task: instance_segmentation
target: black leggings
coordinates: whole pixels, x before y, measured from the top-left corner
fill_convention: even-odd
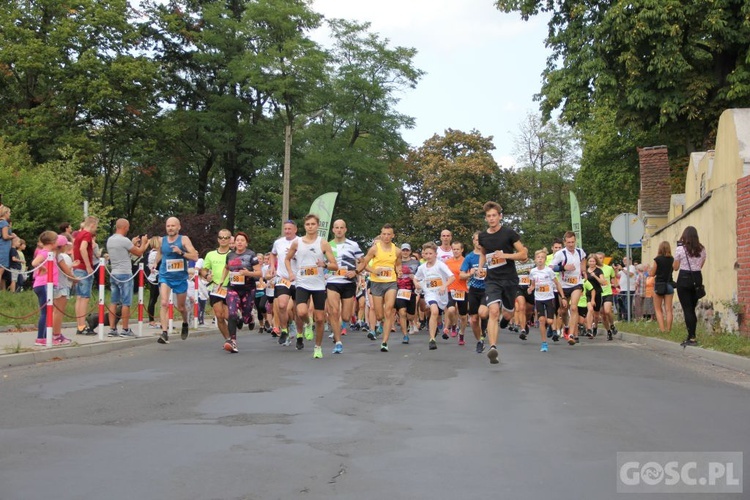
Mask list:
[[[696,308],[699,300],[696,293],[695,285],[701,285],[703,281],[701,271],[692,272],[680,270],[677,281],[677,293],[683,312],[688,333],[688,339],[695,339],[697,322]]]
[[[147,307],[147,311],[149,319],[149,323],[154,321],[155,307],[158,301],[159,303],[160,288],[158,284],[152,284],[151,282],[147,282],[148,284],[150,297],[149,298],[149,302]]]

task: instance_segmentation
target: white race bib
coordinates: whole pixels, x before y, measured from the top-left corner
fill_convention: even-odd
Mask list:
[[[166,259],[166,268],[167,272],[180,272],[185,271],[185,263],[184,259]]]

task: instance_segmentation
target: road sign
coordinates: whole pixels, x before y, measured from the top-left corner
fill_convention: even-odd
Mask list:
[[[637,215],[630,213],[622,213],[613,220],[610,227],[611,236],[621,245],[630,246],[641,243],[644,234],[645,228],[644,224]]]

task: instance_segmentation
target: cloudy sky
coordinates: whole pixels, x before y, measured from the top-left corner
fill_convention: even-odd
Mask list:
[[[476,128],[483,136],[493,136],[496,149],[494,156],[502,166],[511,166],[514,162],[512,155],[515,132],[528,112],[538,112],[538,103],[533,101],[533,95],[540,90],[542,72],[549,52],[544,46],[546,31],[546,18],[533,18],[525,23],[518,14],[505,14],[497,10],[490,0],[314,0],[313,9],[328,18],[341,18],[371,22],[373,31],[390,40],[393,46],[415,47],[418,51],[414,65],[427,73],[416,88],[403,94],[399,107],[400,111],[416,118],[416,128],[404,132],[405,139],[416,147],[435,134],[441,134],[448,128],[469,131]]]

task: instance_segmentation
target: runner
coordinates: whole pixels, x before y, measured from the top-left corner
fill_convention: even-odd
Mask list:
[[[429,322],[429,350],[437,350],[436,337],[438,326],[438,318],[448,304],[448,287],[456,278],[446,264],[437,259],[437,246],[432,242],[427,242],[422,247],[422,255],[427,261],[419,267],[413,278],[416,290],[425,290],[425,299],[431,311]]]
[[[483,268],[479,268],[480,251],[478,245],[478,236],[480,232],[478,231],[473,234],[473,251],[466,256],[462,265],[460,277],[468,280],[469,291],[468,292],[468,306],[467,310],[469,317],[469,321],[477,343],[476,348],[476,352],[480,354],[484,351],[484,342],[483,338],[486,332],[489,310],[486,304],[485,284],[485,280],[487,272],[486,266]]]
[[[488,337],[490,342],[490,348],[487,354],[491,364],[499,364],[499,355],[496,345],[498,337],[498,321],[500,328],[506,328],[513,314],[518,285],[518,277],[515,266],[509,264],[507,260],[525,260],[527,256],[527,250],[521,242],[520,237],[516,231],[501,224],[502,214],[502,209],[500,205],[491,201],[484,204],[485,219],[489,228],[478,235],[478,241],[480,252],[479,268],[483,268],[486,262],[488,268],[485,286],[486,298],[489,309]],[[501,320],[501,305],[503,310]]]
[[[149,242],[148,236],[144,235],[130,239],[126,237],[131,226],[127,219],[121,218],[116,221],[115,228],[115,233],[108,238],[106,245],[110,263],[110,278],[111,298],[109,306],[109,320],[110,330],[107,336],[114,337],[134,337],[135,335],[129,327],[130,311],[132,303],[132,296],[134,287],[131,279],[133,275],[132,270],[131,254],[137,257],[142,256],[148,248]],[[121,316],[122,332],[117,331],[117,305],[121,305]]]
[[[346,238],[347,227],[344,220],[340,219],[333,222],[332,231],[335,237],[329,243],[335,258],[338,268],[336,272],[328,275],[326,284],[328,316],[335,344],[333,354],[339,354],[343,352],[343,345],[341,341],[341,335],[346,332],[354,310],[354,300],[357,290],[357,275],[356,270],[358,262],[364,255],[359,245],[352,240]]]
[[[401,274],[401,259],[398,248],[392,242],[394,235],[394,230],[390,224],[386,224],[381,228],[380,239],[373,244],[359,265],[357,271],[367,270],[370,274],[370,288],[376,320],[382,322],[383,337],[381,347],[381,352],[388,352],[388,341],[393,323],[395,303],[398,288],[397,279]],[[375,340],[375,335],[372,331],[367,335],[371,340]]]
[[[557,289],[553,289],[555,304],[555,312],[553,324],[547,327],[547,338],[551,338],[554,342],[558,342],[560,337],[563,335],[563,324],[567,319],[567,312],[568,308],[561,305],[561,297],[558,293]],[[554,238],[551,248],[552,248],[551,254],[548,254],[546,261],[546,266],[551,268],[551,264],[555,254],[563,248],[563,240],[559,238]],[[554,272],[559,282],[562,280],[559,272]]]
[[[305,236],[293,241],[285,258],[285,267],[296,287],[296,312],[299,323],[306,324],[309,318],[309,309],[308,300],[312,297],[313,309],[313,317],[315,325],[315,343],[313,355],[314,359],[322,358],[322,345],[326,315],[326,282],[323,270],[338,271],[338,266],[329,243],[318,235],[320,220],[316,214],[307,214],[304,219]],[[297,336],[297,349],[301,350],[304,346],[302,336]],[[292,261],[296,256],[297,270],[296,275],[292,268]]]
[[[227,256],[230,252],[229,244],[232,237],[231,232],[227,229],[221,229],[218,234],[218,248],[207,253],[204,259],[204,265],[200,272],[204,276],[210,280],[209,287],[209,302],[214,312],[217,327],[225,342],[230,339],[227,322],[228,317],[228,313],[226,301],[226,291],[229,280],[228,274],[222,281],[227,260]]]
[[[274,315],[279,333],[278,343],[282,345],[290,345],[288,329],[289,322],[294,314],[294,295],[296,291],[293,286],[288,272],[284,263],[287,253],[292,244],[297,238],[297,224],[291,219],[284,222],[283,227],[283,236],[277,239],[274,243],[271,251],[269,279],[275,277],[274,296],[273,304],[274,310]],[[295,264],[291,270],[295,271]]]
[[[185,305],[187,288],[188,272],[187,260],[196,261],[199,256],[188,237],[179,234],[181,227],[179,219],[171,217],[166,220],[166,235],[161,237],[156,260],[160,262],[159,269],[160,297],[161,301],[160,308],[160,315],[162,332],[157,342],[163,344],[169,344],[168,330],[169,298],[172,291],[175,295],[175,306],[183,318],[181,333],[182,340],[186,340],[189,334],[188,325],[188,312]]]
[[[526,340],[529,333],[529,318],[533,316],[534,295],[529,292],[530,279],[529,275],[530,271],[536,267],[535,262],[529,258],[523,261],[516,260],[515,264],[517,273],[519,277],[519,284],[515,304],[516,311],[514,316],[516,325],[514,331],[519,334],[520,340]],[[532,309],[530,317],[528,309]]]
[[[464,247],[461,242],[455,242],[451,245],[453,253],[452,257],[444,262],[454,275],[454,279],[448,288],[449,293],[448,306],[446,312],[446,328],[443,333],[443,338],[447,339],[448,332],[453,337],[459,336],[458,345],[465,345],[464,334],[467,321],[467,313],[468,305],[467,296],[468,288],[466,279],[460,277],[460,271],[464,261],[463,253]]]
[[[581,267],[587,254],[581,249],[576,247],[576,234],[572,231],[567,231],[564,236],[564,241],[565,247],[554,255],[551,265],[554,271],[562,273],[561,284],[569,305],[569,320],[568,324],[569,332],[566,339],[570,345],[575,345],[578,341],[578,327],[579,313],[577,305],[581,296],[583,288],[582,283],[582,271]]]
[[[603,299],[603,288],[608,282],[599,266],[601,263],[595,253],[587,258],[587,268],[585,272],[586,277],[593,288],[592,296],[587,306],[586,323],[586,336],[592,339],[595,335],[592,329],[595,316],[599,313],[602,307]]]
[[[437,259],[444,262],[453,257],[452,244],[452,232],[446,229],[442,230],[440,235],[441,245],[437,249]]]
[[[249,243],[249,238],[246,233],[240,231],[235,234],[235,249],[227,254],[226,263],[219,283],[224,283],[228,280],[228,285],[226,291],[221,286],[218,291],[218,296],[225,295],[228,312],[228,325],[229,339],[224,342],[224,349],[232,353],[238,353],[236,334],[240,322],[250,324],[252,317],[252,311],[255,297],[256,279],[262,277],[261,265],[254,251],[247,248]]]
[[[602,287],[602,310],[600,316],[607,332],[607,336],[610,341],[617,332],[614,322],[614,303],[613,286],[617,286],[617,275],[613,267],[604,263],[605,254],[602,252],[597,252],[596,255],[601,264],[601,268],[607,284]]]
[[[409,335],[417,332],[417,322],[416,313],[418,294],[416,293],[413,281],[413,277],[420,265],[419,261],[412,256],[411,247],[408,243],[401,244],[401,265],[402,271],[400,276],[397,281],[398,290],[396,301],[396,308],[399,318],[399,322],[403,336],[402,343],[409,344],[410,340]],[[408,328],[408,322],[412,321],[412,327],[410,331]]]
[[[535,260],[536,267],[530,271],[528,292],[534,296],[534,306],[539,322],[539,326],[541,337],[541,352],[548,352],[548,345],[546,340],[545,331],[553,322],[556,309],[553,289],[557,290],[560,298],[562,296],[562,303],[566,305],[566,300],[560,283],[554,271],[546,266],[547,256],[546,249],[535,251]]]

